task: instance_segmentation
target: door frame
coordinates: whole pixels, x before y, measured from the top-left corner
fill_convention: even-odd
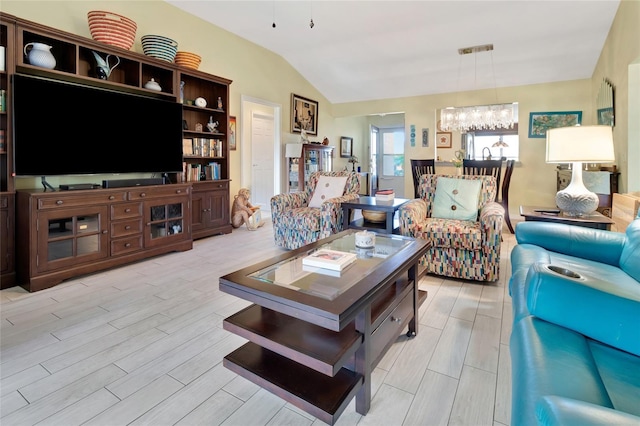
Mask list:
[[[281,139],[281,123],[282,105],[276,103],[246,95],[241,95],[240,116],[240,125],[238,128],[241,153],[241,168],[240,179],[241,187],[249,188],[251,191],[252,175],[252,168],[251,164],[252,154],[251,128],[253,104],[269,109],[274,118],[274,138],[273,142],[274,150],[274,166],[273,170],[274,182],[274,190],[279,193],[282,192],[281,183],[281,172],[282,168],[281,161],[281,145],[279,142]]]

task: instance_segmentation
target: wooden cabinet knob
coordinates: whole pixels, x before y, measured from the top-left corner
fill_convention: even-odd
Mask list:
[[[131,247],[131,243],[125,243],[125,248],[127,248]]]
[[[102,233],[102,234],[106,234],[109,232],[107,230],[103,230]]]
[[[57,200],[56,203],[56,205],[62,205],[63,203],[63,201],[61,200]]]
[[[109,200],[115,200],[115,196],[111,195],[110,197],[109,195]]]
[[[126,227],[125,225],[125,230],[130,230],[131,228],[130,224],[129,226],[128,224]]]
[[[125,211],[126,213],[130,213],[131,211],[131,209],[130,208],[126,208]]]
[[[146,193],[141,193],[140,196],[142,198],[146,197]]]

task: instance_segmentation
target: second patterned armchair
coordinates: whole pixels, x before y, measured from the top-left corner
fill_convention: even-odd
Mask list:
[[[357,172],[336,171],[334,172],[316,172],[312,174],[303,192],[289,193],[276,195],[271,198],[271,214],[273,225],[274,237],[276,245],[288,249],[294,249],[316,241],[343,230],[343,212],[341,206],[342,202],[358,199],[360,186]]]
[[[431,242],[431,248],[421,260],[421,265],[426,267],[426,272],[456,278],[483,281],[496,281],[499,275],[501,240],[504,217],[504,208],[495,201],[497,190],[496,178],[492,176],[474,176],[470,175],[454,176],[435,174],[425,174],[420,177],[419,193],[420,198],[409,201],[399,209],[400,231],[402,235],[424,239]]]

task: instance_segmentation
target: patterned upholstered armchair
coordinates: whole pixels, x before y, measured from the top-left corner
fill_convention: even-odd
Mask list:
[[[294,249],[343,230],[343,212],[340,204],[345,201],[358,199],[360,186],[357,173],[344,171],[337,171],[333,172],[316,172],[311,175],[308,184],[303,192],[274,195],[271,199],[271,214],[275,241],[276,245],[288,249]],[[321,176],[335,177],[346,176],[346,182],[341,196],[326,199],[322,202],[320,207],[310,207],[309,204]]]
[[[419,193],[420,198],[409,201],[399,209],[400,231],[402,235],[429,240],[432,245],[428,253],[420,260],[428,273],[457,278],[482,281],[496,281],[499,276],[501,237],[504,218],[504,208],[498,203],[494,201],[497,193],[496,179],[491,176],[474,176],[468,175],[458,176],[435,174],[425,174],[420,177]],[[439,199],[437,208],[435,202],[438,180],[442,178],[450,178],[442,182],[442,187],[448,184],[459,182],[450,179],[481,180],[477,200],[477,218],[473,220],[465,220],[442,217],[443,204],[445,209],[457,210],[455,198],[458,193],[456,189],[447,189],[447,202],[441,204],[442,194]],[[436,209],[438,218],[433,216]]]

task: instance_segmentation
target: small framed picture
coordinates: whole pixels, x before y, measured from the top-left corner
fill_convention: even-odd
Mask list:
[[[437,132],[436,135],[436,147],[439,148],[451,148],[452,146],[452,132]]]
[[[341,137],[340,140],[340,156],[346,158],[348,158],[352,156],[352,150],[353,138],[349,137]]]

